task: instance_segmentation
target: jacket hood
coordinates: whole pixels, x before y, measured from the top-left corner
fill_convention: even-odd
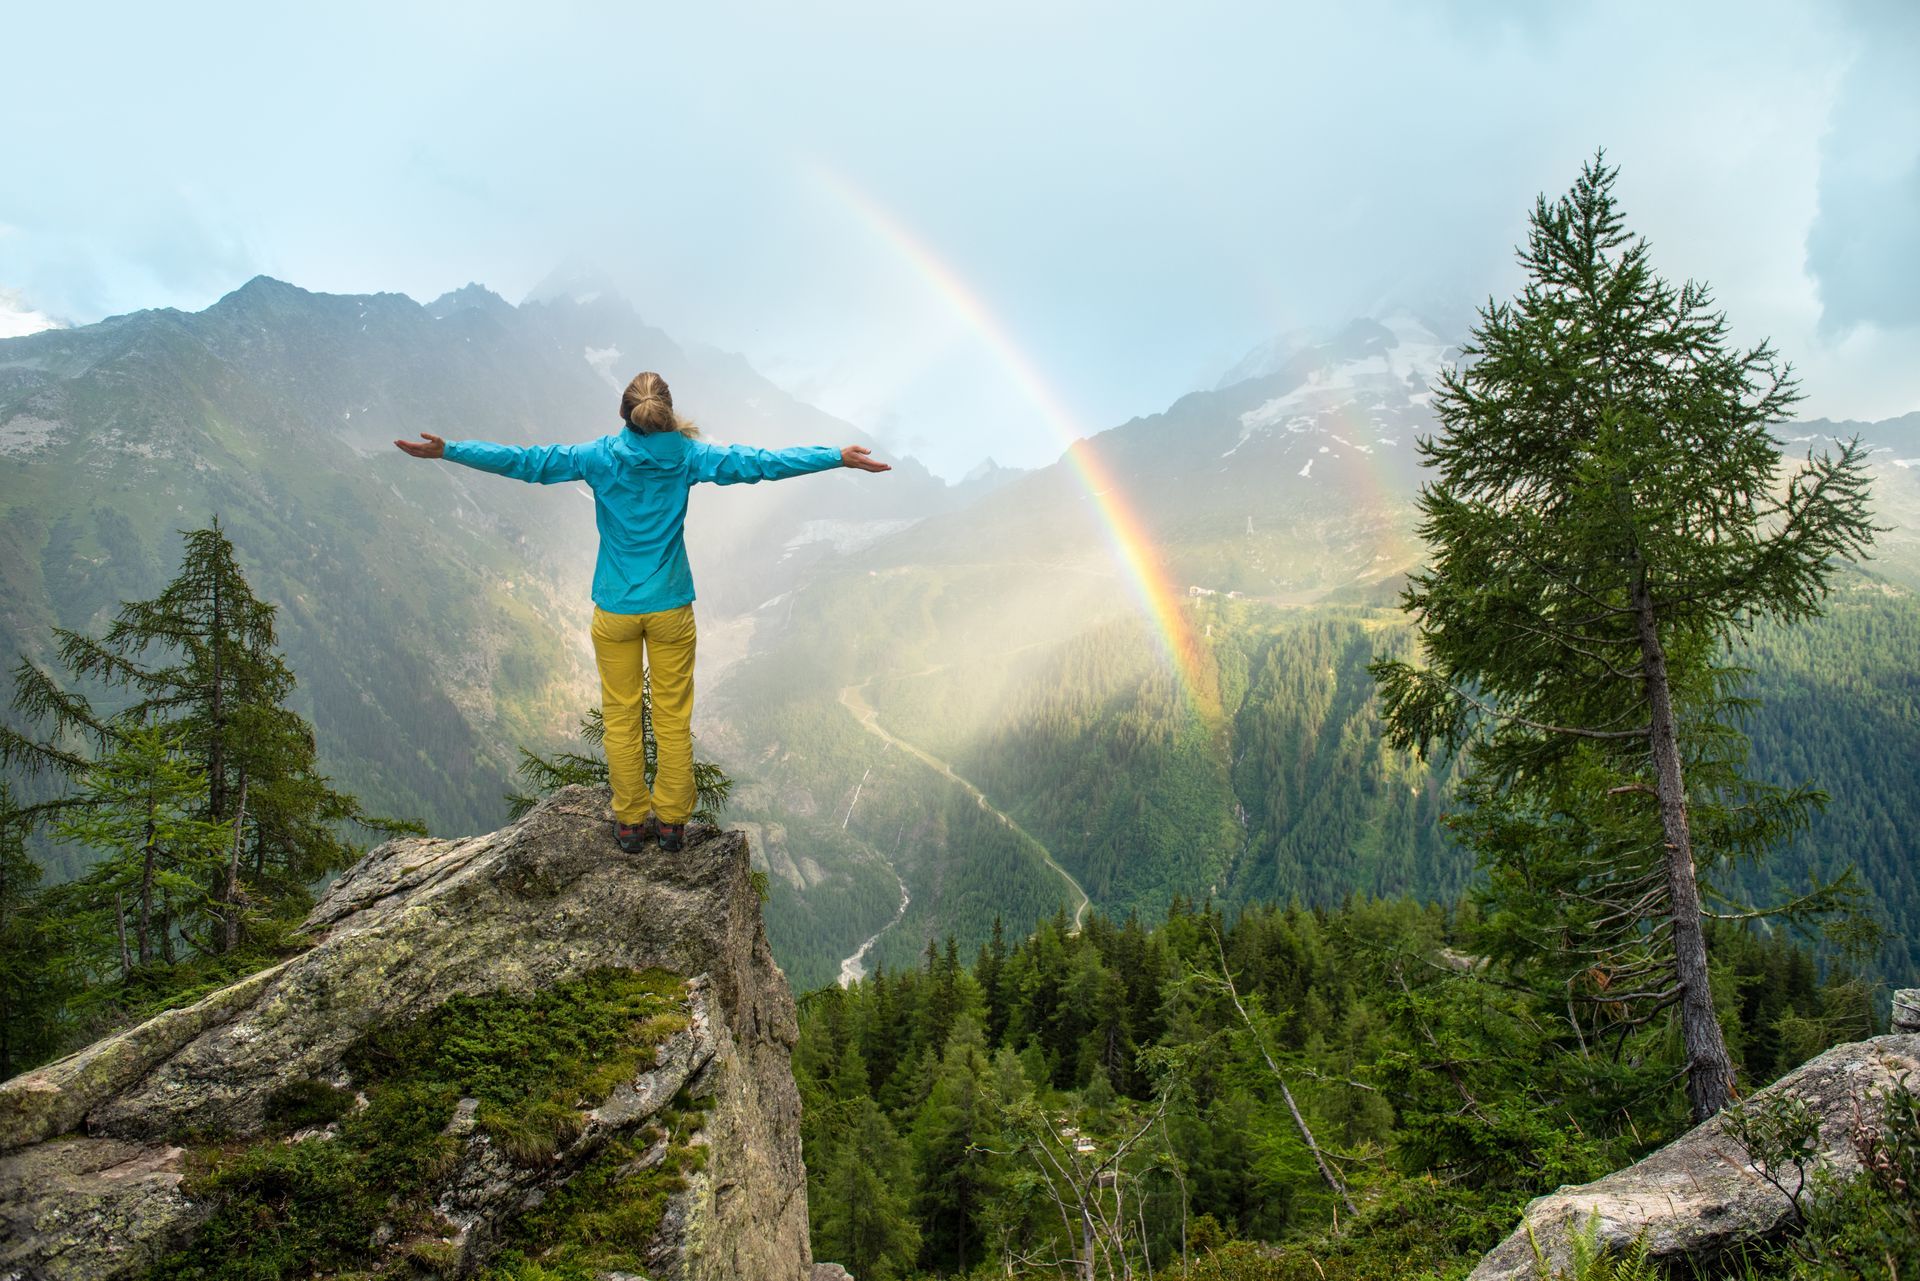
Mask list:
[[[670,467],[685,457],[689,441],[677,432],[652,433],[642,434],[624,426],[608,438],[612,452],[617,458],[632,465],[654,467]]]

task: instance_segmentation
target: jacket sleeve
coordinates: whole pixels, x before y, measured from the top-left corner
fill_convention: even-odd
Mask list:
[[[584,455],[592,444],[519,447],[481,441],[450,441],[445,444],[444,459],[469,467],[530,483],[550,484],[585,480]]]
[[[690,474],[693,481],[725,485],[783,479],[842,466],[841,451],[833,446],[802,446],[776,451],[741,445],[722,446],[694,440]]]

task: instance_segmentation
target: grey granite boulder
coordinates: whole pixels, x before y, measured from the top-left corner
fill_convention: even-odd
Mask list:
[[[511,1212],[539,1202],[615,1135],[635,1134],[684,1087],[707,1100],[700,1134],[707,1158],[669,1205],[648,1268],[658,1278],[808,1281],[811,1276],[798,1098],[789,1063],[798,1032],[792,995],[767,946],[743,835],[695,829],[684,852],[622,854],[611,839],[606,790],[571,787],[553,795],[507,829],[471,839],[401,838],[378,847],[330,888],[305,925],[316,945],[287,961],[0,1086],[0,1279],[134,1276],[203,1220],[174,1139],[189,1132],[247,1137],[261,1129],[267,1097],[281,1086],[318,1079],[350,1086],[342,1055],[368,1031],[427,1013],[453,995],[542,989],[600,968],[661,969],[685,978],[685,1028],[661,1045],[653,1065],[583,1110],[575,1136],[545,1169],[526,1171],[501,1158],[464,1106],[447,1130],[462,1147],[436,1192],[456,1275],[480,1263]]]
[[[1555,1271],[1568,1263],[1570,1234],[1598,1218],[1598,1242],[1623,1251],[1644,1234],[1650,1257],[1658,1262],[1711,1256],[1781,1229],[1792,1211],[1788,1199],[1752,1166],[1743,1147],[1726,1135],[1724,1119],[1717,1116],[1635,1164],[1589,1184],[1563,1188],[1528,1204],[1522,1226],[1479,1262],[1469,1281],[1503,1281],[1540,1276],[1528,1229]],[[1754,1096],[1751,1104],[1783,1091],[1804,1101],[1819,1121],[1821,1151],[1817,1160],[1843,1178],[1857,1174],[1860,1165],[1847,1137],[1858,1107],[1870,1107],[1873,1095],[1902,1080],[1920,1089],[1920,1035],[1900,1033],[1833,1048]]]

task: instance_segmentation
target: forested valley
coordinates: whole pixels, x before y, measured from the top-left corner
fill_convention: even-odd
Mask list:
[[[1351,893],[1454,902],[1475,879],[1474,859],[1443,828],[1454,765],[1443,757],[1425,763],[1384,743],[1369,662],[1410,652],[1412,634],[1400,610],[1365,604],[1287,608],[1259,601],[1197,600],[1192,606],[1219,676],[1220,708],[1209,716],[1182,696],[1150,633],[1126,618],[1003,662],[991,656],[933,671],[878,674],[864,690],[884,728],[945,758],[1059,859],[1106,912],[1156,918],[1175,895],[1212,892],[1223,905],[1290,902],[1333,907]],[[726,757],[745,791],[729,816],[754,821],[757,839],[782,849],[843,850],[829,865],[870,869],[835,893],[819,893],[795,870],[768,910],[781,960],[803,989],[828,981],[851,944],[893,918],[899,890],[871,851],[888,851],[916,890],[916,911],[883,934],[875,954],[889,966],[911,965],[928,940],[952,931],[967,950],[984,940],[994,915],[1039,917],[1072,900],[1070,890],[945,777],[862,733],[839,703],[785,692],[795,667],[780,653],[733,676],[729,695],[752,707],[729,716],[740,739],[806,744],[804,754]],[[1754,773],[1782,786],[1811,781],[1829,797],[1808,828],[1759,861],[1729,860],[1703,872],[1730,899],[1760,899],[1809,875],[1831,877],[1852,865],[1872,895],[1861,909],[1883,927],[1869,972],[1899,982],[1920,968],[1920,894],[1908,841],[1920,792],[1920,605],[1870,572],[1845,574],[1823,617],[1791,628],[1760,626],[1741,645]],[[817,610],[831,636],[863,611],[844,600]],[[980,856],[945,858],[936,876],[929,852],[950,847]],[[799,652],[804,663],[832,644],[825,638]]]
[[[1175,899],[1158,923],[1093,914],[1077,933],[1058,915],[1021,939],[994,934],[970,959],[949,938],[913,966],[804,996],[795,1067],[803,1094],[814,1250],[862,1278],[1069,1273],[1092,1254],[1097,1272],[1207,1279],[1456,1275],[1510,1229],[1528,1197],[1597,1176],[1653,1149],[1689,1125],[1683,1097],[1672,1088],[1681,1049],[1671,1027],[1651,1026],[1583,1051],[1543,997],[1484,979],[1491,927],[1473,905],[1353,896],[1337,907],[1257,906],[1230,915],[1213,903]],[[1712,935],[1715,998],[1749,1091],[1828,1047],[1876,1031],[1871,986],[1842,968],[1821,969],[1804,946],[1730,927]],[[1742,1263],[1758,1275],[1780,1262],[1758,1249]],[[1308,1133],[1335,1179],[1319,1173]]]

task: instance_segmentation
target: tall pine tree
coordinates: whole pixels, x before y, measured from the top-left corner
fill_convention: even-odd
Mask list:
[[[191,816],[232,832],[223,862],[203,868],[214,912],[194,942],[205,951],[229,951],[241,942],[246,909],[263,902],[299,902],[312,881],[349,863],[356,852],[340,831],[347,820],[378,830],[421,830],[414,824],[372,818],[320,773],[312,726],[287,706],[296,678],[277,646],[276,607],[255,597],[226,532],[216,518],[208,527],[184,532],[184,553],[178,574],[151,600],[124,602],[103,637],[55,628],[56,649],[69,678],[65,683],[25,659],[16,668],[13,710],[42,729],[41,735],[0,725],[0,764],[63,776],[74,786],[62,796],[20,809],[23,816],[41,821],[104,804],[87,792],[86,779],[148,726],[181,745],[201,783]],[[125,706],[110,714],[99,712],[82,690],[89,682],[126,698]],[[69,818],[71,832],[88,830]]]
[[[1794,382],[1767,345],[1740,351],[1703,285],[1672,286],[1652,271],[1646,242],[1629,234],[1612,192],[1617,173],[1596,156],[1565,198],[1538,201],[1520,260],[1528,280],[1518,299],[1483,308],[1462,368],[1444,375],[1434,404],[1444,430],[1420,449],[1434,475],[1419,500],[1434,563],[1413,577],[1403,605],[1417,617],[1424,665],[1376,662],[1390,739],[1400,747],[1469,746],[1469,799],[1493,821],[1462,828],[1500,879],[1537,837],[1597,826],[1598,852],[1566,844],[1552,866],[1507,880],[1521,894],[1567,906],[1602,900],[1587,925],[1614,930],[1630,952],[1622,966],[1590,958],[1604,990],[1583,993],[1597,1009],[1678,1009],[1693,1115],[1705,1119],[1731,1098],[1735,1077],[1709,987],[1699,866],[1758,850],[1802,822],[1813,792],[1776,792],[1746,779],[1732,641],[1759,619],[1792,622],[1817,614],[1837,558],[1861,555],[1872,540],[1861,448],[1850,443],[1786,472],[1771,428],[1798,399]]]
[[[816,1254],[842,1263],[856,1277],[890,1281],[909,1270],[920,1248],[920,1236],[907,1211],[912,1175],[908,1148],[869,1093],[866,1066],[856,1047],[848,1046],[831,1083],[831,1107],[835,1112],[835,1144],[821,1156],[820,1176],[810,1180],[809,1194]]]

